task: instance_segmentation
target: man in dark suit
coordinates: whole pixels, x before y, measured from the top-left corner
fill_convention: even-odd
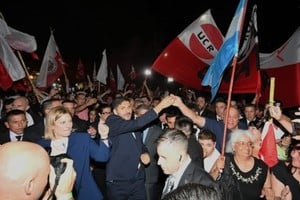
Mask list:
[[[161,195],[164,184],[165,179],[165,175],[163,173],[161,169],[157,164],[157,160],[156,141],[159,137],[161,135],[162,129],[157,125],[153,123],[151,123],[142,128],[142,139],[144,144],[147,148],[150,158],[150,164],[145,167],[145,184],[146,190],[147,200],[160,200]],[[135,116],[138,117],[142,116],[144,114],[151,109],[148,105],[142,104],[135,109]]]
[[[43,120],[41,120],[37,123],[29,127],[26,127],[24,131],[24,133],[30,137],[31,142],[36,142],[44,136],[45,124],[45,118],[48,112],[54,107],[62,105],[62,100],[60,99],[47,99],[49,100],[45,100],[42,104],[41,107],[43,115]]]
[[[142,200],[146,198],[144,165],[149,164],[150,158],[145,146],[142,144],[141,132],[135,132],[142,129],[144,126],[153,121],[158,117],[158,113],[164,108],[169,106],[174,102],[173,97],[167,96],[154,108],[136,119],[132,119],[132,107],[130,99],[122,97],[115,99],[112,106],[113,108],[113,114],[107,118],[106,123],[109,128],[109,139],[111,143],[111,151],[110,158],[107,164],[106,179],[108,196],[110,200],[138,199]]]
[[[27,125],[26,115],[24,111],[20,110],[10,110],[6,115],[6,119],[4,123],[6,127],[6,129],[1,132],[0,135],[0,144],[3,144],[7,142],[16,141],[30,141],[30,137],[28,137],[25,133],[24,135],[24,130]]]
[[[204,94],[198,94],[196,97],[196,105],[197,105],[200,112],[199,111],[199,115],[203,117],[207,117],[213,119],[215,117],[215,113],[209,109],[209,101],[210,101],[208,96]]]
[[[246,104],[244,107],[243,111],[244,117],[241,119],[240,120],[241,123],[245,123],[248,127],[249,125],[249,123],[252,122],[255,124],[258,123],[259,120],[256,117],[256,105],[254,104]]]
[[[193,161],[191,159],[187,151],[188,147],[188,140],[186,136],[182,131],[175,129],[165,129],[163,133],[159,138],[157,142],[157,152],[159,156],[158,165],[160,165],[165,174],[169,175],[166,181],[162,196],[162,198],[168,193],[174,190],[179,186],[184,185],[188,183],[198,183],[207,186],[212,187],[218,190],[218,186],[211,176],[202,168]]]
[[[41,116],[31,108],[30,103],[27,97],[23,96],[19,96],[15,98],[12,104],[12,108],[15,109],[21,110],[25,112],[27,121],[27,125],[28,127],[34,125],[36,123],[37,123],[42,120],[42,116]]]

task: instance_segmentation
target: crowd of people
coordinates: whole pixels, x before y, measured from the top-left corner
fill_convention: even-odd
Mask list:
[[[39,101],[32,95],[17,93],[13,95],[3,95],[1,99],[0,140],[0,176],[3,183],[0,187],[0,199],[50,199],[53,195],[59,200],[75,199],[106,200],[120,200],[199,199],[227,200],[231,199],[252,200],[256,199],[281,200],[294,200],[300,196],[300,141],[294,138],[298,134],[291,116],[284,114],[280,105],[258,105],[253,101],[229,102],[223,97],[219,96],[211,103],[207,93],[184,91],[172,94],[152,92],[145,81],[140,93],[125,88],[124,91],[114,92],[109,89],[99,92],[87,87],[72,93],[61,93],[57,88],[53,88]],[[271,120],[275,128],[276,147],[275,151],[277,162],[271,166],[263,160],[260,150],[263,140],[263,127]],[[67,166],[62,175],[57,175],[50,158],[64,156],[62,160]],[[59,182],[55,183],[58,176]]]

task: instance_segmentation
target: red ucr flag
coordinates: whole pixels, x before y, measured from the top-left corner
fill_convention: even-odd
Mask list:
[[[167,77],[171,77],[178,82],[194,89],[202,89],[201,83],[202,77],[197,74],[203,74],[203,71],[206,71],[210,63],[213,59],[222,44],[224,39],[222,34],[215,23],[210,11],[210,9],[204,13],[191,24],[170,43],[158,57],[152,65],[152,69]]]
[[[273,167],[278,161],[277,151],[276,144],[275,132],[273,123],[269,122],[266,122],[263,129],[262,134],[262,144],[260,150],[260,154],[261,158],[269,167]]]
[[[52,33],[51,34],[41,66],[40,73],[37,79],[36,86],[40,88],[40,89],[44,89],[50,87],[54,81],[55,82],[63,73],[64,67],[66,65],[63,60]]]

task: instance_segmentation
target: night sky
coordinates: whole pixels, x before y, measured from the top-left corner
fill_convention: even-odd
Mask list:
[[[42,1],[25,1],[3,0],[0,4],[0,10],[9,26],[35,36],[37,41],[38,47],[37,53],[42,60],[50,34],[50,29],[54,29],[54,36],[63,57],[67,62],[76,63],[80,57],[91,70],[93,61],[100,63],[103,49],[107,49],[107,53],[109,65],[115,66],[117,64],[128,67],[132,65],[139,69],[150,66],[163,49],[182,31],[205,11],[210,8],[217,24],[224,35],[225,35],[239,0],[199,0],[195,1],[185,0],[146,0],[118,1],[114,0],[102,1],[81,1],[77,0],[67,1],[60,0]],[[299,25],[300,17],[299,10],[300,4],[299,0],[272,1],[260,0],[249,0],[247,16],[251,14],[251,6],[258,1],[258,21],[260,52],[270,52],[278,48],[289,38]]]

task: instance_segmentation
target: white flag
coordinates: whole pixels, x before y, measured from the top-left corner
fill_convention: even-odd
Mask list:
[[[54,38],[53,34],[51,33],[44,57],[42,63],[39,76],[37,78],[36,86],[42,88],[46,88],[52,85],[52,83],[56,81],[63,73],[63,68],[65,64],[62,59],[62,57],[60,53]]]
[[[18,59],[10,47],[5,39],[0,35],[0,83],[0,87],[5,90],[6,90],[11,86],[13,82],[21,79],[25,77],[25,72]]]
[[[30,53],[36,51],[37,47],[37,43],[36,42],[35,37],[23,32],[17,30],[8,26],[4,20],[0,18],[0,35],[2,35],[10,46],[11,47],[14,49],[27,52],[28,53]]]
[[[120,69],[119,65],[117,65],[117,90],[118,90],[122,91],[125,83],[125,81]]]
[[[96,80],[97,80],[102,83],[106,85],[107,83],[106,78],[107,80],[107,62],[106,49],[104,49],[102,53],[102,59],[97,75]]]

